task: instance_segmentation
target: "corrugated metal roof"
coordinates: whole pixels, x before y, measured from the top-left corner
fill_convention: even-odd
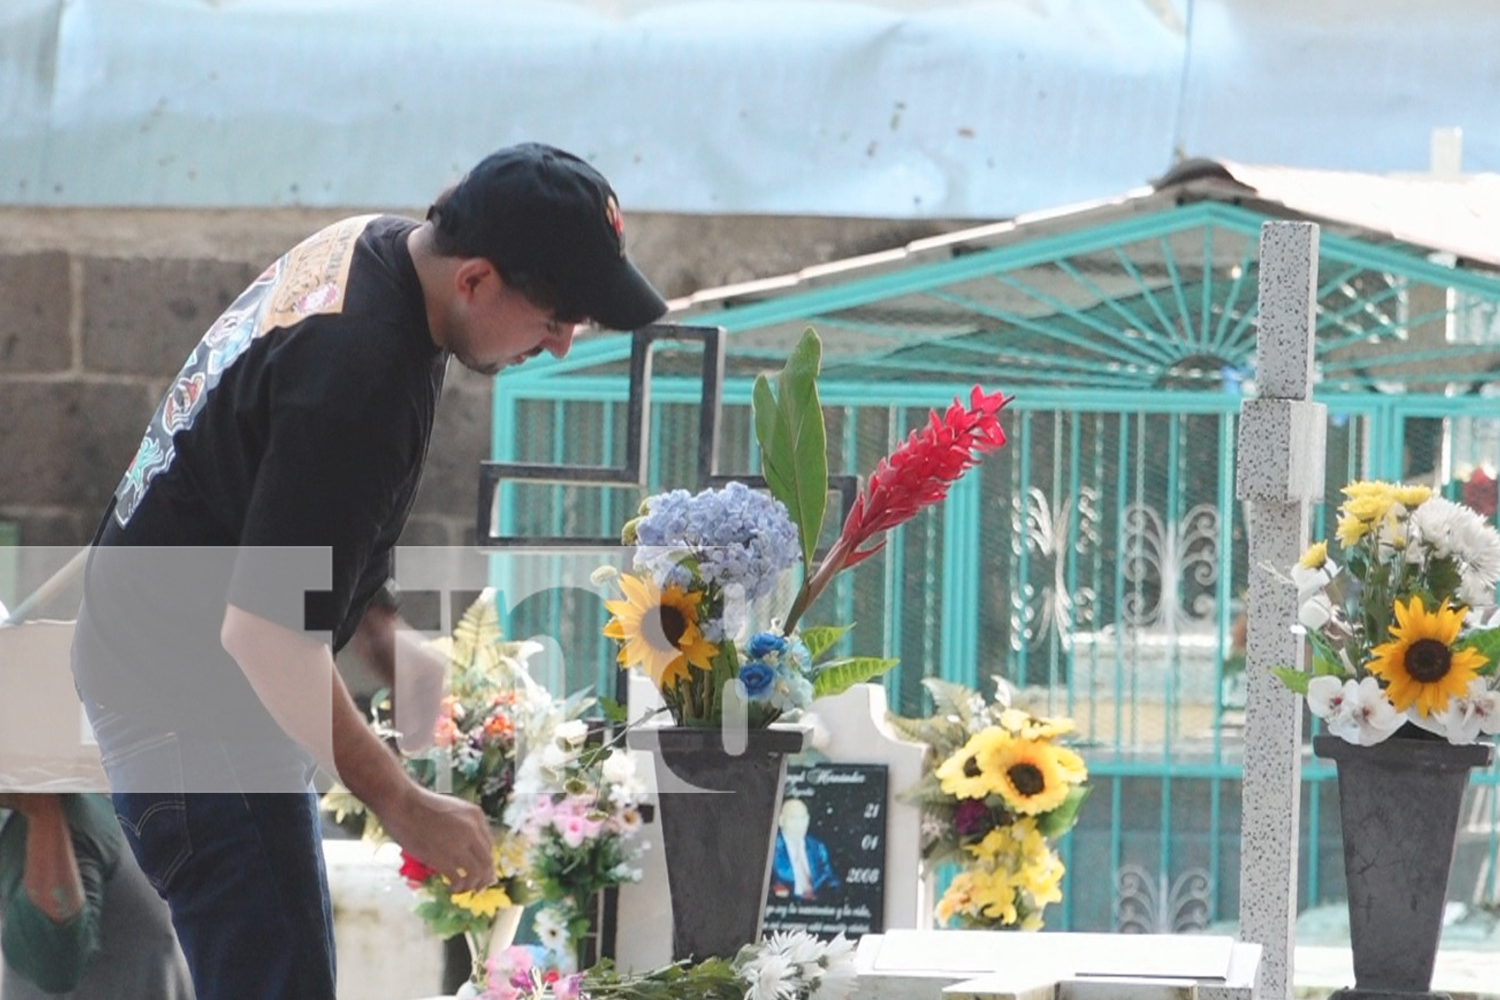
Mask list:
[[[1147,181],[1185,154],[1368,172],[1424,169],[1433,126],[1463,126],[1469,169],[1500,171],[1500,5],[1490,0],[1319,0],[863,0],[6,0],[0,7],[0,203],[34,205],[379,207],[420,203],[493,147],[528,138],[552,142],[586,156],[614,180],[628,211],[995,219],[1105,196]]]

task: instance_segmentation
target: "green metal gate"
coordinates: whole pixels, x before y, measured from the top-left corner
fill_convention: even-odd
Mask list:
[[[1202,201],[1152,212],[940,246],[838,282],[808,278],[788,292],[680,317],[728,331],[719,468],[729,472],[759,468],[747,403],[751,378],[778,363],[807,325],[823,335],[831,469],[862,475],[918,422],[977,382],[1016,395],[1003,420],[1011,442],[955,487],[947,504],[900,529],[883,555],[839,579],[824,613],[860,623],[846,642],[852,651],[901,657],[887,684],[893,708],[907,715],[922,712],[920,678],[933,674],[985,688],[1001,676],[1032,706],[1077,720],[1096,791],[1064,850],[1071,871],[1088,858],[1088,877],[1065,880],[1066,897],[1049,926],[1081,930],[1176,930],[1211,926],[1237,918],[1243,678],[1235,627],[1247,581],[1245,523],[1234,497],[1236,424],[1242,399],[1252,391],[1259,214]],[[1323,230],[1317,292],[1317,398],[1328,405],[1327,504],[1316,513],[1319,533],[1343,483],[1365,477],[1427,481],[1448,492],[1494,497],[1493,479],[1460,480],[1472,466],[1494,475],[1500,420],[1492,395],[1500,384],[1500,277],[1436,263],[1421,249]],[[601,336],[580,342],[566,360],[539,363],[496,383],[495,461],[608,465],[624,450],[627,338]],[[503,483],[496,529],[507,536],[612,536],[641,500],[639,487]],[[700,361],[693,350],[661,344],[656,358],[646,491],[694,484]],[[613,686],[611,652],[597,633],[604,613],[587,594],[552,594],[517,609],[511,630],[557,636],[572,682]],[[1341,900],[1342,872],[1331,770],[1310,758],[1305,769],[1302,907]],[[1461,846],[1453,898],[1474,902],[1495,898],[1496,774],[1475,778],[1474,813]]]

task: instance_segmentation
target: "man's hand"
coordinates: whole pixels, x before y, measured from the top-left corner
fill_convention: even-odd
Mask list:
[[[496,877],[492,838],[487,818],[477,806],[459,799],[411,786],[408,794],[403,794],[377,813],[387,833],[409,853],[447,878],[455,891],[477,891],[495,883]]]

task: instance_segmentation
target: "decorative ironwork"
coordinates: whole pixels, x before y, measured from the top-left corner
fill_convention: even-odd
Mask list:
[[[1213,886],[1208,872],[1200,867],[1184,871],[1169,887],[1166,872],[1154,878],[1143,866],[1126,864],[1120,867],[1115,908],[1116,930],[1122,933],[1185,933],[1205,930],[1210,921]]]
[[[1066,496],[1052,508],[1045,493],[1034,486],[1012,496],[1012,551],[1020,556],[1023,545],[1033,558],[1050,565],[1050,580],[1039,592],[1029,580],[1024,583],[1020,600],[1012,601],[1011,645],[1018,650],[1023,642],[1030,648],[1040,648],[1053,633],[1065,640],[1081,625],[1091,624],[1097,600],[1096,592],[1086,585],[1070,592],[1067,581],[1067,556],[1070,551],[1099,546],[1098,490],[1084,486],[1076,496]],[[1045,567],[1033,576],[1045,573]]]
[[[1219,541],[1220,513],[1212,503],[1193,506],[1179,522],[1167,522],[1150,506],[1135,502],[1126,510],[1124,526],[1125,555],[1124,578],[1133,586],[1120,601],[1121,621],[1132,627],[1157,627],[1162,631],[1177,632],[1190,625],[1208,620],[1214,612],[1213,588],[1220,574]],[[1194,587],[1183,585],[1189,578]]]

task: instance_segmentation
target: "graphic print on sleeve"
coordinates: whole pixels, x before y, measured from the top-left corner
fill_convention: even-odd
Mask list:
[[[223,312],[189,356],[149,424],[138,451],[115,492],[114,518],[124,528],[142,501],[153,478],[171,466],[176,454],[172,436],[191,426],[223,374],[254,340],[275,329],[289,327],[312,315],[341,313],[356,242],[375,215],[346,219],[312,235],[270,266]]]

